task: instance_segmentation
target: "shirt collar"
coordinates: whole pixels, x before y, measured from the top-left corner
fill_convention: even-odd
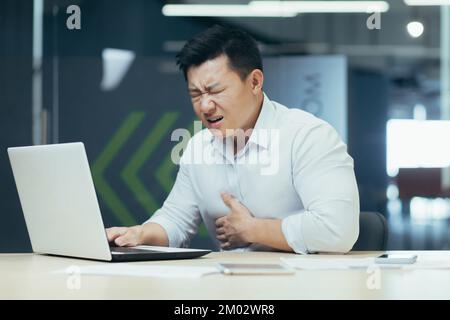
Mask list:
[[[263,104],[259,115],[252,133],[249,139],[248,143],[252,143],[258,145],[262,147],[267,148],[269,144],[270,130],[273,126],[273,122],[275,117],[275,110],[273,105],[265,93],[263,93],[264,97],[263,98]]]

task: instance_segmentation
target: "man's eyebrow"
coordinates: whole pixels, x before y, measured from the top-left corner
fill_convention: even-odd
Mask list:
[[[220,83],[218,82],[215,83],[209,86],[206,86],[206,91],[209,91],[220,85]],[[189,87],[189,92],[200,92],[202,91],[198,88],[194,86],[195,87]]]
[[[207,90],[209,90],[213,89],[221,84],[218,82],[217,82],[211,85],[206,87]]]

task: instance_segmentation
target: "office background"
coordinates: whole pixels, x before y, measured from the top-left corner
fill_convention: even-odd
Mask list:
[[[81,141],[85,142],[105,225],[131,225],[145,221],[163,202],[173,183],[177,169],[170,159],[171,150],[176,143],[169,138],[175,128],[191,129],[194,116],[183,77],[176,68],[174,56],[188,38],[216,23],[225,23],[245,29],[258,41],[267,66],[267,92],[272,99],[316,113],[334,125],[348,145],[350,155],[354,158],[362,211],[378,211],[386,216],[390,229],[388,249],[450,249],[450,172],[450,66],[450,6],[415,6],[413,1],[390,0],[381,2],[380,29],[367,26],[372,13],[326,13],[316,12],[296,14],[290,17],[248,17],[241,6],[236,17],[198,16],[185,12],[180,17],[162,13],[165,5],[222,3],[247,5],[248,1],[68,0],[0,0],[0,225],[0,252],[29,252],[31,248],[6,151],[10,146]],[[195,247],[211,247],[204,227],[191,244]],[[77,23],[69,18],[76,12],[69,9],[73,5],[80,9],[80,29],[70,29]],[[338,105],[342,105],[342,113],[332,115]],[[331,68],[323,67],[331,61],[337,61]],[[302,93],[311,94],[307,103]],[[276,67],[287,62],[288,68]],[[329,1],[328,9],[337,7]]]

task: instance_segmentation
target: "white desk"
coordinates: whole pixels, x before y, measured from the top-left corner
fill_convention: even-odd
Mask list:
[[[73,266],[99,265],[103,262],[27,254],[0,254],[0,299],[183,299],[300,299],[450,299],[450,270],[381,270],[381,289],[369,289],[366,283],[369,276],[366,269],[338,270],[317,270],[311,271],[297,270],[296,275],[258,276],[227,276],[219,274],[209,275],[196,279],[173,279],[150,277],[100,276],[82,275],[80,290],[70,290],[67,286],[67,274],[53,274],[52,271]],[[212,253],[202,258],[189,260],[138,262],[139,265],[213,265],[219,261],[260,262],[279,262],[279,257],[296,257],[293,254],[258,252],[251,253]],[[450,259],[450,251],[416,251],[420,259]],[[345,258],[375,256],[378,252],[353,252]]]

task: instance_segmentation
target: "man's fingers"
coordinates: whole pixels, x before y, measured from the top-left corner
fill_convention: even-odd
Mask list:
[[[115,228],[107,228],[106,231],[106,233],[108,241],[109,242],[113,241],[115,234],[114,230],[113,229]]]
[[[118,238],[126,233],[128,228],[124,227],[114,227],[106,229],[106,231],[108,242],[111,242]]]
[[[126,237],[122,236],[119,237],[114,240],[114,243],[118,246],[125,246],[128,240]]]
[[[216,234],[220,235],[225,234],[225,230],[222,226],[221,228],[217,228],[216,230]]]
[[[124,237],[123,236],[116,238],[114,241],[115,245],[119,246],[120,247],[125,246],[127,242],[127,239]]]
[[[119,246],[135,246],[134,241],[131,234],[130,233],[126,233],[125,235],[120,236],[114,240],[115,244]]]
[[[236,205],[240,202],[231,195],[227,193],[223,192],[221,195],[223,202],[231,209]]]
[[[221,217],[217,219],[216,220],[215,222],[216,228],[219,228],[223,226],[226,220],[226,216],[222,216],[224,217]]]
[[[221,242],[227,241],[227,236],[223,234],[222,235],[218,235],[216,238]]]
[[[221,244],[221,248],[224,249],[229,249],[231,246],[230,242],[225,242]]]

